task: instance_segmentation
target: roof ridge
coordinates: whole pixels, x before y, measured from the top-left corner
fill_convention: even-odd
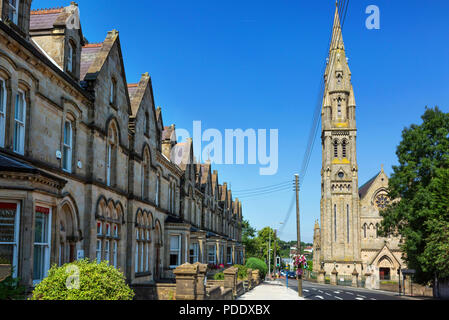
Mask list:
[[[100,47],[104,44],[100,42],[101,43],[92,43],[86,44],[82,47],[84,48],[87,48]]]
[[[31,15],[51,14],[55,13],[59,13],[63,12],[64,8],[64,7],[60,6],[62,7],[48,8],[36,9],[32,9],[30,12]]]

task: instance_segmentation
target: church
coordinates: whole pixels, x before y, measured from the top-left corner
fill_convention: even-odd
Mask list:
[[[337,6],[335,13],[332,38],[327,65],[324,77],[325,85],[321,116],[322,124],[322,161],[321,180],[320,223],[316,222],[314,230],[314,258],[313,265],[314,271],[332,279],[340,279],[356,275],[359,280],[369,276],[372,287],[378,287],[381,280],[398,280],[398,270],[406,268],[399,245],[400,238],[379,236],[377,231],[382,219],[379,211],[385,208],[390,202],[387,192],[388,184],[388,177],[382,168],[373,178],[359,187],[356,141],[357,134],[356,117],[356,107],[354,91],[351,81],[351,73],[345,51],[339,15]]]

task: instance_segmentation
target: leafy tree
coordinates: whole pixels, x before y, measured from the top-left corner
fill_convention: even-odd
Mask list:
[[[257,242],[255,238],[256,234],[256,229],[254,228],[250,225],[248,220],[243,220],[242,223],[242,242],[245,246],[245,250],[246,254],[247,257],[256,256],[257,256],[258,253]]]
[[[118,270],[104,261],[98,264],[85,259],[66,264],[60,267],[55,265],[50,269],[46,278],[36,286],[33,292],[32,300],[131,300],[135,294],[126,283],[124,275]]]
[[[436,106],[432,109],[427,109],[422,117],[423,123],[419,125],[414,124],[402,131],[402,140],[397,148],[398,166],[393,166],[393,173],[389,181],[389,196],[393,199],[400,199],[394,202],[385,210],[380,213],[384,217],[380,230],[382,235],[402,235],[401,248],[405,254],[404,258],[407,263],[408,267],[416,270],[415,280],[422,283],[433,280],[435,276],[442,278],[449,278],[449,130],[449,114],[443,112]]]

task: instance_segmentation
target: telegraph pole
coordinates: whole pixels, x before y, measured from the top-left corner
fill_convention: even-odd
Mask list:
[[[274,271],[276,275],[277,267],[277,263],[276,246],[276,241],[277,243],[276,236],[276,228],[274,231]]]
[[[269,277],[271,280],[271,229],[270,227],[269,234],[269,239],[268,256],[268,264],[269,270],[268,275],[269,273]]]
[[[300,220],[299,199],[299,175],[295,173],[295,183],[296,203],[296,209],[297,229],[297,254],[300,255],[301,253],[301,247],[300,226]],[[302,285],[302,275],[297,275],[298,291],[298,295],[302,297],[303,296]]]

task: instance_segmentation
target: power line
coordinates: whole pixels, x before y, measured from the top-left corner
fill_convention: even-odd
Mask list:
[[[279,186],[281,186],[292,183],[290,182],[292,181],[287,181],[280,183],[263,187],[260,187],[248,189],[243,190],[233,191],[233,194],[242,194],[255,192],[260,191],[264,191],[264,190],[273,188]]]
[[[317,103],[313,114],[312,123],[309,133],[308,141],[299,176],[299,188],[302,186],[310,161],[318,130],[319,124],[321,120],[320,116],[322,107],[321,104],[325,91],[328,86],[330,77],[328,76],[326,80],[322,79],[318,94]],[[339,18],[343,17],[340,27],[341,31],[343,30],[345,20],[349,4],[349,0],[343,0],[338,8]],[[333,48],[334,44],[332,40],[339,44],[341,32],[335,36],[335,33],[338,29],[333,26],[329,41],[328,43],[329,51]],[[295,200],[295,196],[293,195],[290,207],[287,212],[286,217],[280,231],[281,234],[291,214]],[[330,62],[329,69],[331,71],[335,60],[335,55],[333,55],[331,61],[328,60],[324,66],[322,74],[324,74]]]

